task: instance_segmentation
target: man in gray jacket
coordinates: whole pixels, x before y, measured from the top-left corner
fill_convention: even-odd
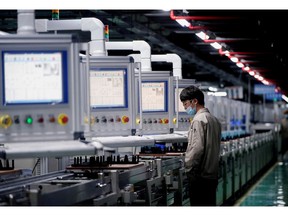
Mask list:
[[[193,117],[188,133],[188,145],[185,154],[185,168],[189,183],[189,193],[191,206],[216,206],[216,192],[218,181],[219,156],[221,139],[221,125],[217,118],[213,116],[205,106],[203,92],[198,88],[193,85],[182,90],[180,95],[180,99],[188,115]]]

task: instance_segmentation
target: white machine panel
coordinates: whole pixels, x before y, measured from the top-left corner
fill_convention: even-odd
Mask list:
[[[16,35],[0,36],[0,53],[1,57],[0,62],[0,81],[1,85],[0,104],[0,141],[5,143],[10,142],[56,140],[70,140],[77,139],[81,134],[79,116],[79,97],[78,93],[79,88],[76,80],[79,80],[79,61],[77,45],[72,42],[72,38],[68,35],[32,35],[26,36]]]
[[[221,123],[222,127],[222,131],[226,131],[228,129],[229,117],[229,104],[230,102],[228,98],[224,97],[217,97],[217,106],[216,104],[217,111],[216,115],[215,115]]]
[[[89,75],[87,75],[88,79],[83,79],[81,90],[84,94],[88,89],[89,93],[83,97],[87,99],[83,101],[85,109],[83,110],[86,114],[82,122],[84,124],[86,137],[118,136],[133,135],[135,134],[135,124],[134,99],[132,95],[134,88],[134,64],[131,57],[123,57],[108,56],[104,57],[89,57]],[[81,75],[84,76],[86,72],[87,64],[86,57],[81,58]],[[90,115],[90,120],[86,117]]]
[[[140,77],[141,79],[141,93],[139,90],[139,77],[137,73],[137,75],[135,84],[136,94],[133,95],[136,99],[136,110],[137,114],[136,119],[136,124],[137,134],[143,135],[152,134],[158,134],[169,133],[173,132],[172,120],[173,108],[172,102],[173,100],[173,78],[169,71],[156,71],[154,72],[142,72]],[[141,103],[139,99],[141,94]]]

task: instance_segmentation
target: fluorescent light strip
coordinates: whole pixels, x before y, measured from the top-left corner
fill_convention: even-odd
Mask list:
[[[209,36],[205,33],[201,31],[202,32],[196,33],[196,37],[197,36],[203,40],[205,40],[209,39]]]
[[[227,96],[227,92],[207,92],[207,95],[220,96]]]
[[[231,57],[230,60],[235,63],[239,61],[237,57]]]
[[[216,49],[218,49],[220,54],[223,55],[223,54],[226,56],[240,68],[241,68],[246,71],[249,72],[249,75],[253,76],[264,84],[267,85],[271,84],[263,78],[265,77],[260,76],[257,72],[257,74],[247,66],[246,66],[242,63],[238,61],[240,60],[236,57],[232,57],[230,56],[230,52],[227,50],[223,51],[221,50],[222,46],[222,45],[216,42],[212,43],[209,44]],[[202,31],[198,33],[196,33],[196,37],[197,36],[203,40],[205,40],[209,39],[209,35],[208,35]],[[187,22],[187,20],[179,19],[176,20],[180,25],[189,27],[186,22]],[[190,23],[189,24],[190,26]]]
[[[190,26],[190,22],[186,21],[188,20],[182,19],[176,19],[177,22],[183,27],[189,27]]]
[[[221,49],[222,47],[219,43],[216,42],[209,44],[216,49]]]
[[[286,97],[286,96],[282,94],[282,99],[286,101],[288,104],[288,97]]]
[[[244,64],[240,62],[236,63],[236,64],[239,68],[243,68],[244,66]]]

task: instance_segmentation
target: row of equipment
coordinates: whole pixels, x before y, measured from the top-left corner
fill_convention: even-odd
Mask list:
[[[0,36],[0,81],[1,85],[0,102],[0,205],[163,205],[187,205],[188,196],[187,181],[184,170],[184,155],[187,144],[187,131],[192,119],[188,117],[179,98],[182,89],[191,85],[201,86],[193,80],[182,79],[181,70],[181,58],[175,54],[159,55],[151,55],[151,48],[145,41],[117,42],[106,41],[104,37],[104,24],[96,18],[88,18],[76,20],[35,20],[33,10],[18,10],[18,34]],[[221,121],[223,134],[223,151],[219,156],[221,169],[217,194],[219,206],[233,195],[258,172],[271,162],[273,155],[270,150],[274,148],[274,132],[250,136],[250,105],[243,102],[213,96],[205,94],[205,106]],[[91,32],[91,40],[84,43],[71,34],[49,34],[48,31],[61,31],[78,30]],[[157,60],[172,62],[174,71],[153,71],[150,63]],[[109,56],[107,51],[113,49],[126,49],[140,51],[140,55],[118,56]],[[250,168],[254,163],[259,165],[254,168]]]
[[[0,201],[1,205],[36,205],[44,206],[73,205],[88,205],[101,206],[106,205],[121,206],[125,205],[138,206],[152,206],[156,205],[165,206],[180,206],[189,205],[189,201],[187,183],[187,179],[184,170],[184,160],[183,143],[169,146],[160,144],[156,146],[142,147],[138,155],[120,155],[112,153],[108,155],[96,156],[80,156],[71,158],[70,165],[64,170],[36,176],[21,178],[18,171],[14,169],[10,171],[9,175],[3,176],[0,192]],[[275,134],[271,131],[252,135],[231,138],[223,140],[221,146],[221,153],[219,163],[220,167],[217,192],[217,205],[225,205],[236,200],[255,179],[275,161],[276,153],[276,143]]]

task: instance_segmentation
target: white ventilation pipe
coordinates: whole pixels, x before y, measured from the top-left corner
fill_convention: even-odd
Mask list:
[[[178,56],[180,55],[175,54],[171,53],[173,54],[169,54],[151,55],[151,62],[165,62],[172,63],[173,67],[173,76],[175,77],[179,77],[177,78],[182,79],[182,59]]]
[[[9,35],[9,33],[2,31],[0,31],[0,35]]]
[[[182,61],[180,57],[176,54],[163,54],[158,55],[151,55],[151,62],[165,62],[172,63],[173,67],[173,76],[175,77],[179,77],[177,78],[182,79]],[[131,56],[134,60],[134,62],[141,62],[141,58],[140,54],[131,54],[128,56]]]
[[[105,56],[106,54],[105,44],[104,29],[104,24],[99,19],[93,18],[80,18],[82,19],[74,20],[54,20],[42,19],[38,19],[35,21],[36,29],[37,32],[59,31],[68,30],[73,30],[90,31],[91,33],[91,40],[89,43],[90,48],[90,52],[89,54],[93,56]]]
[[[150,45],[146,42],[141,40],[133,40],[135,41],[130,41],[114,42],[108,41],[110,42],[106,42],[106,49],[109,50],[127,50],[140,51],[141,72],[142,71],[151,71],[151,49]]]
[[[135,63],[141,63],[141,57],[141,55],[139,54],[129,54],[128,56],[132,57],[133,58]],[[135,69],[137,70],[135,71],[139,71],[141,66],[141,64],[140,65],[140,66],[137,65]]]
[[[17,30],[17,34],[27,35],[28,34],[36,34],[35,27],[35,14],[34,10],[17,10],[17,22],[18,26]]]

